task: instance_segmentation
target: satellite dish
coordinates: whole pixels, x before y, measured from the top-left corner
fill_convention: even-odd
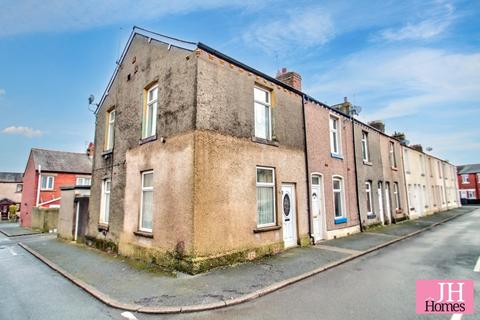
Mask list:
[[[427,147],[426,150],[427,151],[429,152],[433,150],[433,148],[431,147]]]
[[[350,109],[351,116],[352,115],[359,115],[362,110],[362,107],[357,105],[352,105]]]
[[[95,98],[95,97],[92,93],[88,98],[89,105],[90,105],[94,102]]]

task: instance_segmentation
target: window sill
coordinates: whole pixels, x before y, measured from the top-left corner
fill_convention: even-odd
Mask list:
[[[343,160],[343,156],[339,155],[340,154],[331,153],[331,157],[334,158],[341,160]]]
[[[252,136],[251,140],[254,142],[262,144],[270,145],[272,146],[279,147],[279,145],[278,141],[274,140],[268,140],[261,138],[257,138],[259,137]]]
[[[404,172],[407,174],[411,174],[411,172],[409,171]]]
[[[157,140],[157,135],[152,135],[154,136],[147,137],[139,140],[139,145],[142,145],[149,142]]]
[[[395,171],[398,171],[398,168],[397,167],[393,167],[392,165],[391,169]]]
[[[365,165],[372,166],[373,164],[371,162],[363,160],[363,164]]]
[[[373,214],[367,214],[367,219],[375,219],[377,216],[376,215],[372,213]]]
[[[335,218],[334,224],[338,224],[347,223],[348,219],[345,217],[341,217],[343,218]]]
[[[425,174],[422,173],[421,176],[424,177],[425,177]]]
[[[134,231],[133,233],[137,236],[146,237],[144,238],[149,238],[153,239],[153,234],[151,232],[141,231]]]
[[[100,222],[97,226],[98,231],[108,231],[109,229],[109,225],[107,224],[101,223]]]
[[[106,150],[101,153],[101,156],[105,159],[106,159],[112,156],[113,152],[113,149],[109,149],[111,150]]]
[[[253,233],[259,233],[271,231],[277,230],[281,229],[281,226],[275,225],[276,226],[263,227],[259,227],[253,230]]]

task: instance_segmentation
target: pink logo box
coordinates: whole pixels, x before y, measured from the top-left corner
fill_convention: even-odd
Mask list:
[[[472,314],[474,311],[474,285],[473,280],[416,280],[416,314]]]

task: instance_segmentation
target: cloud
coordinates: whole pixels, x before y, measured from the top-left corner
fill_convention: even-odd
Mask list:
[[[455,19],[455,7],[450,3],[441,1],[437,1],[431,5],[431,10],[427,11],[426,17],[424,19],[417,22],[409,22],[401,28],[395,29],[391,28],[385,29],[379,32],[379,37],[389,41],[414,40],[424,40],[436,37],[445,32]]]
[[[415,48],[398,50],[385,48],[381,49],[376,48],[365,50],[338,61],[336,67],[330,69],[316,80],[316,84],[306,89],[324,101],[335,102],[344,96],[355,96],[356,104],[365,104],[364,115],[374,119],[385,119],[405,116],[423,112],[436,112],[453,107],[453,104],[467,103],[471,105],[480,103],[480,52],[474,53],[454,53],[439,49]]]
[[[0,97],[4,96],[6,93],[5,89],[0,88]]]
[[[223,8],[243,8],[247,10],[265,5],[266,3],[259,4],[252,0],[205,0],[201,1],[185,0],[168,1],[148,0],[106,0],[102,1],[90,0],[48,0],[40,2],[33,0],[26,0],[22,1],[2,1],[2,10],[0,10],[0,37],[35,32],[58,32],[84,30],[95,27],[110,25],[117,23],[130,23],[149,20],[167,15],[187,13],[195,11]]]
[[[39,137],[43,135],[43,131],[35,129],[29,127],[15,126],[11,126],[6,128],[5,128],[1,131],[6,134],[18,135],[22,135],[28,137],[28,138]]]
[[[309,8],[287,10],[281,15],[270,18],[263,18],[248,27],[243,37],[244,41],[249,44],[257,46],[268,52],[280,52],[287,49],[296,47],[307,48],[318,45],[323,45],[332,39],[335,35],[334,26],[328,11],[321,7]]]

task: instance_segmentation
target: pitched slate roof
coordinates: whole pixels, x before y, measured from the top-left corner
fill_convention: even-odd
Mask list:
[[[478,173],[480,173],[480,164],[469,164],[467,165],[457,166],[457,170],[459,174]]]
[[[5,182],[18,183],[22,182],[22,173],[14,172],[0,172],[0,182]]]
[[[91,174],[92,168],[92,164],[91,160],[86,153],[78,153],[58,151],[39,149],[33,148],[31,152],[36,170],[38,166],[41,165],[41,171],[56,172],[76,173]]]

